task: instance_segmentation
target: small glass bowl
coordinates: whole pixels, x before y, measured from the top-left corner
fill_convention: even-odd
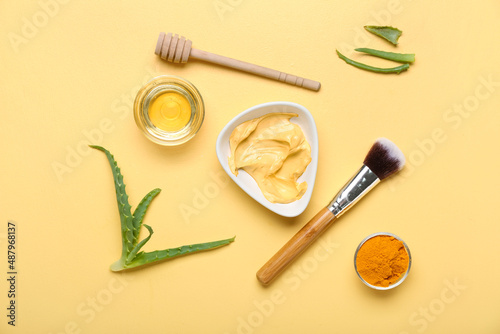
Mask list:
[[[354,265],[356,272],[358,276],[364,284],[371,288],[378,290],[389,290],[394,288],[398,286],[405,280],[409,273],[411,267],[412,259],[410,251],[408,247],[404,241],[400,238],[392,233],[384,232],[379,232],[370,235],[361,241],[356,250],[354,256]],[[376,286],[369,283],[365,281],[358,271],[356,262],[358,252],[367,240],[371,239],[377,236],[382,236],[388,236],[393,237],[398,240],[402,242],[408,255],[409,260],[408,263],[408,267],[405,273],[401,276],[399,280],[392,284],[386,287]]]
[[[163,75],[154,78],[144,85],[137,94],[134,104],[134,117],[137,125],[147,138],[158,144],[166,146],[173,146],[185,143],[195,136],[199,130],[203,122],[205,113],[203,100],[199,92],[193,84],[186,80],[177,76]],[[158,96],[168,92],[174,92],[180,94],[186,98],[190,105],[191,111],[191,115],[188,123],[181,129],[177,131],[166,131],[155,126],[149,116],[148,108],[151,102]]]

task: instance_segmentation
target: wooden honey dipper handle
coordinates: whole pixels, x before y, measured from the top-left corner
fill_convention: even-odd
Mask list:
[[[299,77],[289,74],[268,68],[227,57],[192,48],[192,42],[184,37],[170,33],[166,34],[163,31],[159,36],[156,47],[155,53],[163,59],[175,63],[186,63],[190,57],[197,59],[247,72],[308,89],[318,91],[321,85],[319,82]]]

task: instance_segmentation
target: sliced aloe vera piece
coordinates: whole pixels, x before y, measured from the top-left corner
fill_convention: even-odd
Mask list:
[[[415,54],[409,54],[397,53],[389,52],[378,50],[367,48],[356,48],[355,51],[361,52],[381,58],[398,62],[403,63],[413,63],[415,60]]]
[[[409,68],[409,64],[407,63],[396,67],[388,68],[382,68],[376,67],[361,63],[358,62],[348,58],[342,54],[338,51],[336,51],[339,57],[340,58],[346,62],[346,63],[358,68],[369,71],[379,73],[389,74],[392,73],[398,74],[403,71],[405,71]]]
[[[389,26],[364,26],[365,29],[371,33],[372,33],[382,38],[383,38],[393,44],[396,45],[398,44],[398,40],[402,33],[402,31],[396,28]]]

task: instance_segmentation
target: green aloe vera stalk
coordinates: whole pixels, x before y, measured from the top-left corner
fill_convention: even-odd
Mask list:
[[[235,240],[235,237],[216,241],[188,245],[162,250],[147,252],[141,251],[142,247],[148,242],[153,234],[153,229],[148,225],[142,223],[147,210],[153,199],[159,194],[161,190],[157,188],[149,192],[141,201],[132,215],[121,172],[113,156],[109,151],[102,147],[93,145],[89,145],[90,147],[101,151],[105,153],[110,164],[114,180],[116,196],[121,223],[122,251],[120,259],[113,263],[109,268],[113,271],[119,271],[133,268],[180,256],[202,251],[209,250],[230,244]],[[139,242],[139,236],[142,225],[148,230],[149,234],[146,238]]]
[[[398,40],[402,33],[402,31],[396,28],[389,26],[364,26],[365,29],[371,33],[372,33],[386,40],[395,45],[399,44],[398,43]]]
[[[393,73],[398,74],[403,71],[405,71],[409,68],[409,64],[407,63],[404,64],[396,67],[388,68],[383,68],[375,67],[361,63],[358,62],[350,59],[343,55],[337,50],[338,51],[336,51],[339,57],[340,58],[346,62],[346,63],[361,69],[374,72],[388,74]]]
[[[396,53],[383,51],[367,48],[356,48],[355,51],[361,52],[381,58],[398,62],[403,63],[413,63],[415,60],[415,54],[410,54]]]

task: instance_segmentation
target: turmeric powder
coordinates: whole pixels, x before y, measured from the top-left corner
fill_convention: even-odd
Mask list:
[[[407,271],[409,264],[409,255],[402,241],[390,235],[377,235],[363,242],[357,253],[356,260],[356,269],[363,280],[372,285],[380,287],[387,287],[397,282]]]

